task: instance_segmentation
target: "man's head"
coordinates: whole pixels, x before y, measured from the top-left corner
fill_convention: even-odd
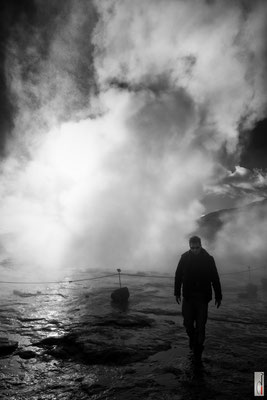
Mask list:
[[[201,240],[198,236],[194,236],[189,239],[189,244],[190,250],[194,255],[198,255],[201,251]]]

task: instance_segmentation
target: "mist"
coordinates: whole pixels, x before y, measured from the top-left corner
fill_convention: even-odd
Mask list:
[[[225,214],[222,219],[223,226],[216,235],[216,239],[212,246],[213,250],[217,257],[219,263],[224,266],[224,270],[245,271],[249,267],[256,270],[253,274],[257,276],[266,276],[266,261],[267,251],[264,242],[267,233],[266,228],[266,201],[264,202],[256,202],[253,206],[249,207],[240,208],[237,212]]]
[[[218,2],[168,1],[151,0],[143,4],[127,1],[95,2],[69,1],[54,9],[51,2],[44,16],[44,1],[36,1],[40,24],[31,29],[21,21],[15,26],[9,39],[10,52],[6,59],[6,77],[11,98],[15,106],[12,137],[8,144],[8,156],[1,162],[1,198],[0,203],[1,239],[4,249],[3,257],[10,257],[31,273],[44,274],[61,273],[66,266],[106,269],[116,268],[171,271],[175,268],[180,252],[187,250],[187,238],[196,227],[196,221],[206,210],[202,201],[208,187],[217,183],[229,170],[220,157],[223,148],[238,164],[240,152],[238,141],[240,124],[248,128],[264,115],[266,105],[263,84],[266,65],[264,61],[264,2],[257,2],[249,9],[241,2],[229,2],[226,7]],[[244,229],[246,220],[241,217],[234,229],[230,222],[220,237],[219,257],[223,260],[225,254],[238,258],[237,233]],[[263,229],[251,231],[249,238],[257,252],[264,255],[264,229],[257,216],[249,216],[250,227],[256,224]],[[51,34],[37,27],[44,26],[48,21]],[[26,51],[20,49],[22,40]]]

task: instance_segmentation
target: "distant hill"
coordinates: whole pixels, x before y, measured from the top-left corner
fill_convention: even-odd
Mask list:
[[[198,225],[197,230],[193,233],[202,237],[210,242],[214,241],[218,232],[222,229],[226,219],[228,220],[244,213],[256,212],[258,216],[262,217],[263,219],[267,218],[267,199],[262,200],[254,202],[242,207],[236,208],[223,209],[207,214],[203,216],[197,221]]]

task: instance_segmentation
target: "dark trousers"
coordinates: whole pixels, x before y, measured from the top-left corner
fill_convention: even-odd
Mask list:
[[[193,347],[198,347],[202,348],[205,340],[205,326],[207,321],[208,311],[208,302],[202,299],[195,298],[189,299],[184,298],[182,305],[182,313],[184,320],[184,325]]]

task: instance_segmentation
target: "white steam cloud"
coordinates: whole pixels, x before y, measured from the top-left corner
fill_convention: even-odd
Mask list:
[[[222,218],[223,225],[223,229],[220,230],[216,238],[215,248],[217,257],[224,266],[235,270],[239,269],[244,270],[244,267],[261,268],[266,268],[266,261],[267,253],[266,244],[267,226],[266,222],[267,206],[266,199],[264,202],[254,203],[254,205],[249,207],[240,208],[238,212],[227,214]],[[261,273],[264,271],[262,270],[256,271]]]
[[[40,60],[40,37],[36,34],[28,43],[25,60],[18,56],[7,61],[10,89],[18,107],[14,125],[14,139],[10,144],[9,156],[2,164],[0,212],[2,239],[7,253],[24,264],[42,267],[44,271],[71,265],[105,268],[128,267],[174,269],[179,252],[187,248],[187,236],[196,228],[196,220],[205,210],[201,201],[209,184],[217,177],[223,178],[225,170],[218,162],[218,154],[223,146],[230,153],[238,152],[238,126],[241,120],[248,126],[263,115],[264,103],[262,84],[264,66],[262,62],[264,21],[261,2],[256,2],[252,10],[245,12],[238,2],[228,3],[227,7],[219,2],[155,0],[143,1],[96,1],[97,20],[91,3],[86,1],[68,2],[69,6],[62,15],[47,47],[47,55]],[[13,54],[19,54],[19,46],[14,36],[10,42]],[[30,61],[38,59],[35,70],[29,74]],[[29,78],[24,80],[25,63]],[[22,35],[26,27],[20,27]]]

